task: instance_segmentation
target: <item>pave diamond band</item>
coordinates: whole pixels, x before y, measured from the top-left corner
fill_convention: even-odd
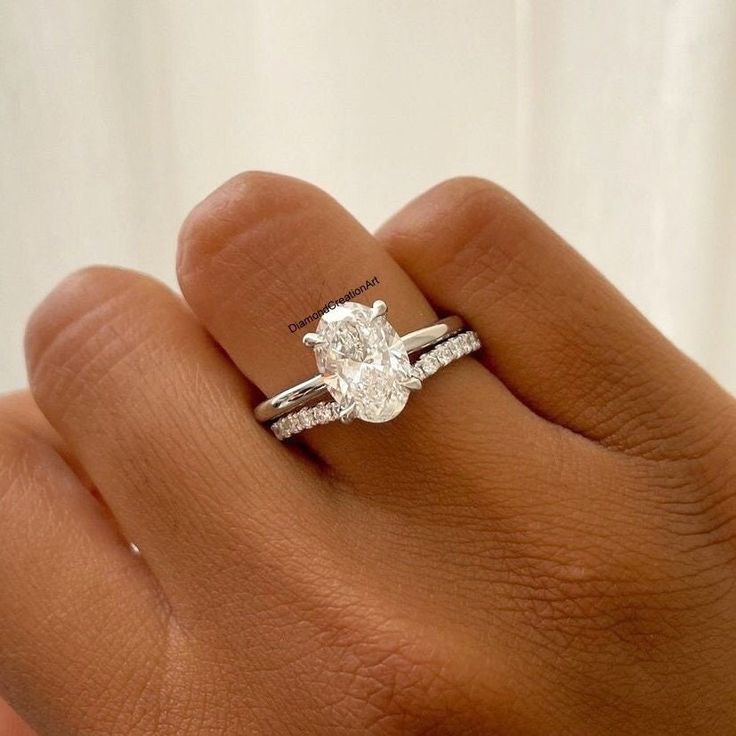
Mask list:
[[[425,380],[444,366],[479,349],[482,345],[475,331],[467,330],[445,339],[424,352],[410,368],[410,378],[420,382]],[[284,440],[308,429],[333,422],[341,419],[341,411],[337,401],[321,402],[313,406],[304,407],[279,418],[271,426],[272,431],[279,440]]]
[[[337,403],[333,402],[327,403],[321,402],[314,407],[306,407],[282,417],[271,425],[271,429],[276,437],[280,440],[286,439],[304,430],[339,420],[339,411]]]
[[[412,373],[418,380],[422,381],[435,373],[442,367],[481,348],[481,343],[477,334],[473,330],[468,330],[445,340],[422,355],[413,366]]]

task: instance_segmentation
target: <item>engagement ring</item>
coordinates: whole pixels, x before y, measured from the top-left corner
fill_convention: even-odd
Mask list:
[[[404,409],[411,391],[420,389],[423,381],[441,368],[481,347],[477,334],[466,328],[459,317],[448,317],[429,326],[400,337],[386,317],[387,307],[383,301],[375,301],[371,307],[353,302],[346,302],[323,315],[315,332],[305,334],[303,344],[313,349],[319,374],[257,405],[254,413],[259,421],[270,424],[275,435],[282,440],[311,427],[339,420],[346,422],[356,419],[376,423],[386,422],[394,418]]]

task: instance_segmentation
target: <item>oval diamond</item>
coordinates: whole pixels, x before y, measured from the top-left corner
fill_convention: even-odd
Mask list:
[[[314,348],[317,366],[327,388],[343,414],[370,422],[385,422],[397,416],[405,406],[410,392],[406,385],[411,376],[411,367],[408,354],[400,337],[385,317],[369,307],[354,302],[347,302],[326,313],[320,320],[316,333],[319,339]]]

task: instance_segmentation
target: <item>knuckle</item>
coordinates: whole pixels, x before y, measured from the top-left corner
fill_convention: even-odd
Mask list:
[[[350,712],[350,726],[362,734],[486,733],[478,725],[486,725],[498,718],[512,696],[512,690],[491,665],[485,655],[469,645],[468,640],[453,627],[444,628],[445,635],[438,637],[434,615],[416,617],[417,613],[380,587],[362,587],[359,597],[348,588],[332,584],[327,595],[323,584],[315,609],[320,633],[311,638],[309,647],[321,660],[318,680],[310,682],[317,696],[329,713]]]
[[[484,678],[466,664],[473,659],[467,652],[446,651],[449,647],[414,632],[388,631],[385,625],[373,628],[370,632],[354,633],[351,645],[342,649],[341,662],[329,673],[333,684],[338,677],[345,683],[340,696],[346,702],[360,704],[358,719],[361,733],[380,734],[425,734],[442,732],[447,728],[487,721],[488,702],[498,700],[489,696],[487,686],[479,687]]]
[[[704,576],[694,561],[674,554],[664,532],[651,529],[633,535],[630,529],[626,536],[612,528],[598,533],[602,542],[594,549],[576,549],[570,540],[557,541],[557,546],[548,548],[519,580],[515,600],[532,631],[553,653],[565,649],[571,656],[587,658],[593,650],[597,662],[616,662],[625,657],[642,664],[654,662],[677,641],[682,640],[705,611],[713,612],[713,602],[725,594],[727,572]]]
[[[736,408],[728,398],[729,406],[716,418],[711,417],[701,422],[694,417],[674,433],[667,434],[663,431],[654,450],[647,446],[646,467],[648,482],[660,491],[653,513],[666,515],[669,531],[674,535],[677,547],[689,555],[703,556],[703,564],[708,565],[714,552],[725,555],[724,564],[731,566],[733,552],[736,547],[736,464],[734,460],[734,447],[736,443]]]
[[[499,299],[518,293],[528,294],[538,289],[542,275],[535,259],[539,239],[538,220],[518,199],[497,184],[479,177],[456,177],[440,184],[428,194],[424,204],[425,224],[428,230],[439,230],[440,237],[433,232],[417,240],[415,221],[406,232],[391,233],[392,248],[399,258],[419,246],[430,249],[427,257],[432,263],[433,277],[457,289],[462,289],[467,301],[477,301],[480,308],[485,309],[490,298]]]
[[[71,397],[66,394],[98,382],[110,368],[119,362],[130,347],[130,334],[136,327],[135,320],[130,317],[131,310],[149,302],[160,286],[156,281],[137,273],[108,267],[90,267],[75,273],[66,279],[36,308],[26,328],[25,347],[30,382],[36,399],[41,405],[49,395]]]
[[[448,198],[463,225],[462,235],[453,242],[457,250],[487,250],[491,244],[503,245],[508,244],[519,245],[523,243],[521,228],[523,214],[529,212],[512,194],[494,182],[476,177],[459,177],[448,181],[440,185],[440,195]],[[487,238],[490,232],[494,238]]]
[[[252,250],[271,252],[292,232],[297,233],[299,228],[288,228],[288,222],[298,220],[301,228],[306,225],[305,210],[317,211],[330,198],[322,190],[297,178],[262,171],[248,171],[237,175],[218,188],[195,207],[180,227],[176,269],[179,281],[185,293],[197,288],[201,274],[219,266],[229,271],[249,264]],[[273,235],[278,228],[279,238]]]
[[[447,197],[457,203],[464,203],[474,207],[481,205],[481,213],[486,215],[500,206],[505,206],[516,201],[514,197],[500,185],[486,178],[470,175],[463,175],[450,178],[437,185],[436,190],[440,196]]]

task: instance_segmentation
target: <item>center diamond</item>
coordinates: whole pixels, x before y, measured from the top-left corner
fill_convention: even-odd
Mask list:
[[[411,369],[408,353],[400,337],[376,306],[372,308],[354,302],[347,302],[326,313],[319,322],[314,341],[314,350],[318,369],[329,392],[337,403],[341,413],[350,418],[356,417],[369,422],[384,422],[398,416],[408,400]]]

